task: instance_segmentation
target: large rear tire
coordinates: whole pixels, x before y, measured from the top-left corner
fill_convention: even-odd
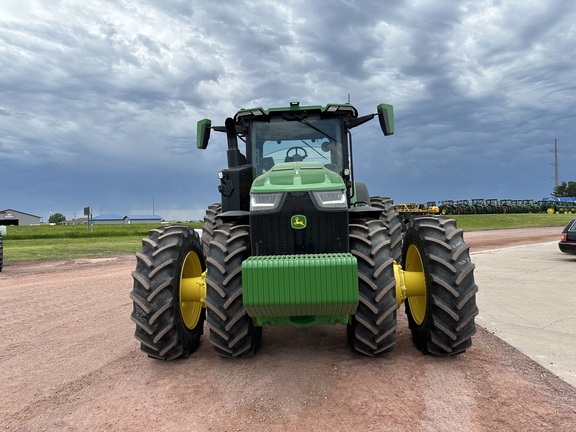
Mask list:
[[[394,259],[392,255],[390,237],[381,220],[370,220],[368,221],[353,221],[350,226],[350,251],[357,258],[358,268],[359,302],[356,314],[351,317],[351,321],[347,327],[348,340],[354,352],[370,356],[382,356],[392,351],[396,342],[397,310],[394,270]]]
[[[202,243],[204,254],[207,258],[209,253],[210,243],[213,240],[214,232],[221,223],[217,216],[221,213],[222,207],[220,203],[214,203],[209,206],[206,210],[204,221],[202,229]]]
[[[392,199],[385,197],[375,196],[370,198],[371,206],[382,209],[383,210],[380,219],[387,229],[390,240],[390,247],[392,251],[392,256],[397,263],[401,263],[402,253],[402,242],[403,224],[401,221],[399,213],[395,210]]]
[[[132,274],[134,281],[133,289],[130,296],[133,301],[133,311],[131,317],[136,324],[135,337],[141,342],[141,349],[151,357],[159,359],[170,360],[182,357],[186,358],[198,348],[205,318],[205,312],[200,301],[187,301],[181,295],[181,282],[189,278],[200,278],[206,267],[199,236],[194,230],[186,226],[168,226],[150,230],[149,237],[142,240],[142,251],[136,254],[137,262],[136,269]]]
[[[215,230],[207,262],[208,271],[206,280],[207,288],[206,296],[207,318],[207,323],[210,330],[210,340],[216,353],[223,357],[245,357],[253,355],[260,346],[262,329],[254,324],[253,320],[247,313],[243,305],[242,288],[242,262],[251,255],[249,226],[243,225],[222,224]]]
[[[470,261],[469,246],[464,242],[462,230],[457,229],[454,219],[430,217],[414,218],[405,234],[403,253],[404,270],[413,274],[420,280],[419,285],[426,287],[424,295],[408,298],[405,303],[409,324],[415,344],[422,352],[442,356],[448,356],[461,353],[471,346],[472,336],[475,332],[475,324],[474,319],[478,312],[475,299],[477,288],[473,277],[474,264]]]

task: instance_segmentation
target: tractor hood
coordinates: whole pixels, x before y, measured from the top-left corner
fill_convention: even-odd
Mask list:
[[[345,186],[342,178],[336,173],[324,167],[320,164],[316,162],[289,162],[275,165],[269,171],[255,179],[252,185],[251,193],[265,193],[289,191],[330,190],[344,190]]]

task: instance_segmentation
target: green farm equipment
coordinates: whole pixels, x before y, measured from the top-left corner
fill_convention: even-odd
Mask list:
[[[557,212],[557,209],[556,202],[551,200],[540,200],[542,201],[538,201],[539,207],[540,205],[540,210],[541,212],[545,212],[549,214],[553,214]]]
[[[497,199],[486,199],[485,201],[487,208],[487,213],[502,213],[504,212],[502,207]]]
[[[456,206],[453,200],[442,200],[444,201],[440,201],[439,208],[440,214],[445,215],[447,215],[456,214],[457,212]]]
[[[347,329],[347,338],[353,352],[379,357],[392,351],[397,339],[397,309],[404,303],[414,343],[422,352],[445,356],[460,354],[470,347],[477,311],[475,296],[477,291],[468,247],[454,220],[429,214],[414,215],[403,233],[400,218],[390,198],[369,195],[367,186],[355,179],[352,162],[352,129],[377,117],[385,137],[394,133],[393,106],[380,103],[376,113],[360,116],[352,105],[301,106],[296,102],[287,107],[266,109],[258,108],[240,110],[222,126],[213,126],[208,118],[197,122],[197,148],[206,149],[212,131],[227,134],[227,168],[219,172],[221,201],[207,208],[202,237],[186,226],[168,226],[151,230],[138,254],[132,293],[133,307],[132,317],[141,349],[152,358],[173,359],[190,355],[199,345],[205,321],[213,349],[221,357],[243,357],[253,355],[261,345],[263,328],[284,325],[307,327],[317,324],[344,324]],[[245,153],[238,146],[239,139],[245,143]]]
[[[474,206],[472,206],[468,200],[458,200],[456,203],[456,213],[459,214],[474,214],[476,210]]]
[[[525,200],[512,200],[512,204],[515,206],[517,214],[518,213],[529,213],[530,211],[530,206],[524,203]]]
[[[525,199],[527,200],[522,200],[523,205],[527,208],[527,212],[532,213],[539,213],[540,211],[540,206],[532,199]]]
[[[517,212],[517,208],[516,206],[511,199],[504,199],[499,201],[499,203],[502,209],[502,213],[515,213]]]
[[[488,208],[486,204],[483,199],[472,199],[472,205],[474,208],[474,213],[479,214],[484,214],[488,213]]]

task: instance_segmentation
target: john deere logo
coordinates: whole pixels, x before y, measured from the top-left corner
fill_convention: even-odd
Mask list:
[[[293,215],[291,218],[291,227],[294,229],[302,229],[306,227],[307,223],[306,217],[303,215]]]

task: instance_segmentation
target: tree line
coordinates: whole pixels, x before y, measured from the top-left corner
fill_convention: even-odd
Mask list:
[[[576,197],[576,181],[570,181],[568,182],[563,182],[554,188],[551,195],[555,197]]]

